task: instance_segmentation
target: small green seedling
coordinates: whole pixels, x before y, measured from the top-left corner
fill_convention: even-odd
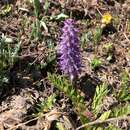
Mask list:
[[[60,14],[56,15],[50,17],[50,21],[51,20],[61,21],[66,19],[70,17],[69,16],[61,12]]]
[[[47,15],[48,10],[50,6],[50,4],[49,0],[45,0],[44,9]]]
[[[36,112],[34,115],[40,116],[45,113],[52,109],[53,108],[56,101],[56,94],[53,94],[51,95],[45,100],[38,104],[37,103]]]
[[[40,20],[40,15],[41,11],[40,6],[40,1],[38,0],[34,0],[33,3],[34,8],[34,12],[36,19],[33,24],[32,26],[32,30],[30,38],[32,38],[37,39],[37,40],[41,38],[41,30],[40,23],[41,25]]]
[[[88,42],[92,41],[93,39],[93,35],[91,31],[86,32],[88,33],[83,33],[80,40],[81,42],[80,41],[81,44],[80,45],[83,50],[85,50],[87,48]]]
[[[4,83],[8,83],[9,80],[7,79],[9,79],[8,74],[9,71],[13,66],[17,60],[18,53],[20,49],[21,45],[21,42],[18,42],[15,44],[12,38],[9,37],[4,35],[3,33],[2,36],[0,38],[0,87],[5,85],[4,84]]]
[[[103,50],[106,56],[106,60],[110,62],[112,62],[114,58],[114,48],[113,43],[106,43],[108,44],[104,45]]]
[[[112,52],[114,48],[113,47],[113,43],[106,43],[108,44],[104,45],[104,50],[108,53]]]
[[[101,40],[102,32],[102,28],[99,27],[98,26],[94,32],[93,41],[94,41],[94,45],[98,45],[96,44]]]
[[[113,55],[110,53],[107,58],[107,61],[111,62],[113,59]]]
[[[129,87],[129,76],[128,72],[124,71],[126,72],[123,72],[121,76],[122,76],[121,79],[121,85],[119,91],[117,95],[117,98],[122,101],[126,101],[130,100]]]
[[[95,70],[99,68],[102,64],[101,60],[98,58],[96,57],[95,56],[91,62],[91,66],[92,70]]]
[[[96,87],[96,92],[93,100],[92,107],[93,112],[95,115],[96,117],[101,111],[101,109],[103,105],[103,101],[107,95],[109,91],[108,89],[108,85],[105,83],[102,84]]]

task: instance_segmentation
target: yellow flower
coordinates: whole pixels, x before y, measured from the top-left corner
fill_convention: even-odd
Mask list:
[[[102,22],[103,24],[107,24],[111,23],[112,18],[111,14],[107,12],[108,13],[105,13],[102,17]]]

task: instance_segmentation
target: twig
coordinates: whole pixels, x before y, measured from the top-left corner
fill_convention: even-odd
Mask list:
[[[103,16],[99,9],[96,7],[96,9],[100,15],[101,16]]]
[[[111,118],[106,120],[102,120],[98,119],[92,122],[88,123],[85,124],[77,128],[76,130],[80,130],[80,129],[85,127],[90,126],[97,124],[109,122],[114,121],[122,120],[126,120],[130,119],[130,116],[119,116],[121,117]]]
[[[19,10],[27,12],[29,12],[29,10],[25,8],[19,8]]]
[[[130,40],[127,36],[126,33],[123,33],[123,34],[128,42],[130,42]]]
[[[25,125],[31,122],[32,121],[36,120],[40,117],[35,117],[37,118],[34,118],[30,120],[23,123],[21,123],[8,129],[6,130],[12,130],[19,127],[23,125]]]
[[[19,56],[14,56],[15,58],[22,59],[29,57],[34,57],[38,56],[38,53],[34,53],[30,54],[27,54]]]
[[[54,118],[55,117],[57,117],[52,115],[58,115],[58,116],[62,114],[66,115],[65,114],[67,113],[55,112],[52,111],[48,114],[44,114],[35,118],[31,119],[27,121],[14,126],[6,130],[12,130],[19,127],[27,124],[35,120],[39,120],[37,119],[45,117],[49,122],[55,119]],[[52,116],[53,118],[49,118]]]

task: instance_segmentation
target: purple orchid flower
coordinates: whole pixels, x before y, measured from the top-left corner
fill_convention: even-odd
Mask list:
[[[74,27],[75,23],[76,22],[72,19],[68,19],[64,21],[64,27],[62,29],[62,37],[61,35],[60,40],[58,48],[58,53],[60,56],[59,61],[60,67],[63,73],[69,75],[69,76],[72,82],[75,79],[81,71],[81,61],[80,48],[80,44],[78,34],[78,30]]]

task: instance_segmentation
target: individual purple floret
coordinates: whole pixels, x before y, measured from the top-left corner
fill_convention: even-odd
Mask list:
[[[69,75],[69,76],[72,82],[76,77],[77,77],[81,70],[81,63],[80,50],[79,43],[78,30],[74,27],[75,23],[73,19],[67,19],[64,23],[64,27],[62,29],[62,36],[60,38],[60,42],[58,48],[58,53],[60,56],[59,60],[60,66],[61,69],[63,73]]]

